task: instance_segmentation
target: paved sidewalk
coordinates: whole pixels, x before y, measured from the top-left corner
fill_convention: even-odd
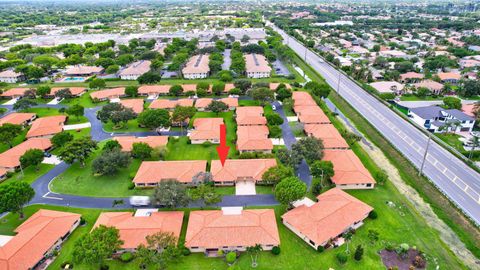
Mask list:
[[[91,123],[90,122],[86,122],[86,123],[75,124],[71,125],[67,125],[63,126],[63,130],[73,130],[80,129],[89,128],[91,127]]]

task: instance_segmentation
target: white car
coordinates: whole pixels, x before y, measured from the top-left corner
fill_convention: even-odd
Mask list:
[[[276,111],[276,106],[274,105],[272,105],[272,110],[275,111]]]
[[[133,206],[148,206],[150,203],[150,198],[147,196],[131,196],[129,200],[130,204]]]

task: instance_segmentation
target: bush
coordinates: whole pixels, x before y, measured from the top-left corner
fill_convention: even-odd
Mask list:
[[[226,262],[230,264],[234,263],[237,257],[236,252],[230,251],[232,252],[228,252],[226,256]]]
[[[275,125],[270,125],[268,126],[269,132],[269,136],[272,138],[278,138],[282,137],[282,130],[279,126]]]
[[[130,252],[125,252],[120,255],[120,259],[121,261],[126,263],[132,261],[134,257],[134,255]]]
[[[79,225],[81,226],[86,224],[86,220],[82,217],[81,216]]]
[[[388,251],[392,251],[395,250],[395,246],[391,243],[387,242],[385,245],[385,249]]]
[[[373,219],[377,219],[378,215],[376,211],[374,210],[372,210],[369,214],[368,216],[369,218],[375,220]]]
[[[100,268],[100,270],[109,270],[109,266],[107,265],[101,265]]]
[[[323,246],[318,246],[317,249],[318,252],[321,253],[325,250],[325,247]]]
[[[426,264],[425,260],[422,256],[416,255],[418,256],[415,256],[413,263],[413,265],[417,267],[418,268],[425,268]]]
[[[346,254],[344,253],[337,253],[336,255],[337,261],[341,264],[345,264],[347,262],[348,258]]]
[[[278,255],[279,255],[281,251],[280,247],[278,246],[274,246],[271,251],[273,253],[271,254]]]
[[[128,188],[129,190],[133,190],[135,187],[135,185],[132,181],[130,184],[129,182]]]
[[[396,98],[394,97],[396,97],[394,93],[382,93],[378,96],[382,99],[385,100],[392,100]]]
[[[188,256],[192,253],[191,252],[188,248],[184,247],[183,246],[182,251],[183,256]]]
[[[130,180],[133,180],[135,178],[136,174],[136,172],[130,172],[129,177]]]
[[[71,262],[67,261],[63,262],[60,266],[62,269],[66,269],[65,268],[68,264],[69,268],[67,269],[73,269],[73,264]]]

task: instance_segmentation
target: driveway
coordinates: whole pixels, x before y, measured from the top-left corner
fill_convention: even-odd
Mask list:
[[[69,125],[65,125],[63,126],[63,130],[75,130],[80,129],[89,128],[91,127],[91,123],[89,122],[85,123]]]
[[[254,195],[256,194],[255,183],[254,181],[237,181],[235,187],[236,195]]]
[[[16,98],[12,98],[14,99],[11,99],[8,101],[2,104],[3,105],[13,105],[20,99]]]
[[[231,59],[230,55],[231,53],[231,49],[226,49],[223,54],[224,60],[223,64],[222,65],[222,70],[229,70],[231,63]]]

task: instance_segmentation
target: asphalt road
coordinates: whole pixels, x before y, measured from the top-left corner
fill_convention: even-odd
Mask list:
[[[347,77],[328,64],[317,55],[276,27],[273,28],[283,36],[285,43],[299,55],[305,58],[307,63],[323,76],[328,84],[334,89],[365,118],[406,157],[413,163],[415,167],[420,169],[427,144],[428,138],[425,134],[399,116]],[[433,141],[429,145],[426,161],[423,170],[424,175],[430,179],[438,188],[468,216],[478,224],[480,224],[480,174],[469,167],[462,161]]]

